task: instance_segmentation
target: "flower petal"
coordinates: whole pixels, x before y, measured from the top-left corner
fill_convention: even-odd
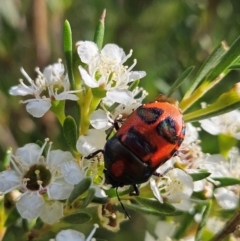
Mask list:
[[[66,182],[64,178],[58,178],[58,179],[51,183],[47,188],[47,190],[49,198],[56,200],[63,200],[68,198],[74,187],[74,186]]]
[[[61,165],[61,171],[65,179],[65,181],[69,183],[70,184],[74,185],[78,183],[84,178],[84,174],[80,169],[79,165],[74,161],[70,161],[72,162],[68,162]]]
[[[0,194],[9,192],[10,191],[15,187],[17,188],[21,183],[20,178],[14,170],[7,170],[0,173]]]
[[[110,122],[109,124],[109,120],[107,114],[104,110],[99,109],[95,111],[90,115],[90,123],[95,129],[106,130],[112,126]]]
[[[54,151],[50,151],[49,155],[48,160],[47,160],[50,165],[57,164],[55,165],[60,165],[64,163],[70,162],[70,161],[74,160],[74,159],[73,155],[69,152],[68,151],[56,150],[52,150]]]
[[[87,156],[95,151],[99,149],[103,149],[104,146],[106,141],[106,134],[104,131],[100,130],[93,129],[89,129],[87,135],[85,136],[80,136],[77,142],[77,146],[76,144],[77,149],[82,155]]]
[[[31,143],[27,144],[22,147],[18,148],[15,155],[21,159],[21,162],[27,164],[27,166],[30,166],[37,163],[42,151],[40,146],[34,143]]]
[[[150,178],[150,187],[154,195],[160,203],[163,203],[163,200],[161,196],[158,188],[156,184],[156,181],[152,178]]]
[[[34,89],[29,86],[17,85],[19,86],[14,86],[10,88],[9,93],[11,95],[17,96],[20,95],[20,96],[33,95],[34,93]]]
[[[17,209],[20,214],[23,218],[30,219],[34,219],[38,217],[39,217],[42,212],[44,203],[44,201],[41,195],[40,195],[36,192],[30,192],[32,193],[27,193],[22,195],[20,199],[16,204]]]
[[[121,48],[115,44],[106,44],[101,51],[101,54],[102,58],[109,60],[107,61],[116,62],[114,63],[119,64],[125,59],[126,55],[122,48]]]
[[[75,44],[79,47],[77,47],[77,51],[80,58],[83,63],[89,64],[93,58],[99,54],[99,51],[97,46],[94,42],[88,41],[80,41]]]
[[[56,241],[67,241],[65,240],[72,241],[85,241],[85,237],[84,234],[81,233],[75,230],[69,229],[65,230],[63,230],[58,233],[56,237]]]
[[[114,102],[127,105],[128,102],[131,101],[132,97],[132,92],[131,92],[127,90],[109,90],[111,91],[107,91],[106,97]]]
[[[129,73],[129,82],[131,82],[142,78],[146,76],[146,72],[144,71],[133,71]]]
[[[51,107],[51,103],[50,99],[33,99],[27,103],[26,108],[27,112],[33,116],[34,117],[39,118],[43,116],[50,108]]]
[[[86,85],[92,88],[100,87],[99,86],[99,85],[97,81],[91,77],[85,69],[81,66],[78,67],[81,75],[82,79]]]
[[[63,215],[63,203],[56,201],[54,202],[48,202],[43,206],[43,210],[41,216],[40,214],[40,218],[42,219],[42,221],[48,224],[53,224],[60,219]]]
[[[238,197],[233,191],[229,190],[226,188],[217,188],[214,193],[214,195],[218,203],[222,208],[227,209],[233,209],[237,207],[238,205]]]
[[[54,99],[59,100],[68,100],[77,101],[79,99],[78,96],[72,93],[70,93],[67,91],[61,93],[53,96],[56,98]]]

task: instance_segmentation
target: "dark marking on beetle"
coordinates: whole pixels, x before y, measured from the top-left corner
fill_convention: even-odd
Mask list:
[[[174,120],[170,117],[167,117],[167,118],[159,123],[156,127],[156,129],[157,133],[167,141],[170,143],[175,144],[178,140],[177,134],[176,132],[176,128]]]
[[[134,127],[131,127],[128,131],[126,137],[122,142],[126,147],[130,149],[138,156],[142,158],[143,158],[148,155],[156,152],[157,151],[157,147],[151,145],[148,140],[147,137],[142,134],[136,130],[135,131]]]
[[[162,109],[158,108],[151,108],[141,107],[137,109],[137,114],[141,119],[144,122],[150,125],[155,123],[159,118],[162,115],[163,111]]]

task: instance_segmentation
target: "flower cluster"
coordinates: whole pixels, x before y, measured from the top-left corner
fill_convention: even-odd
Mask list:
[[[42,147],[40,147],[33,143],[27,144],[17,150],[15,155],[9,152],[9,158],[10,164],[9,169],[0,173],[0,190],[1,194],[5,194],[13,190],[17,189],[21,192],[16,198],[16,205],[17,209],[23,218],[32,219],[39,217],[46,223],[52,224],[62,217],[63,213],[63,204],[58,201],[67,199],[72,191],[75,184],[79,183],[84,178],[83,174],[74,158],[70,152],[64,152],[60,150],[55,150],[51,151],[51,142],[45,157],[43,155],[44,149],[46,146],[48,141],[47,139]]]
[[[18,95],[22,96],[31,95],[34,97],[33,98],[22,101],[22,103],[26,103],[26,111],[33,116],[38,118],[43,116],[51,107],[53,101],[58,100],[58,101],[63,100],[70,100],[77,101],[78,97],[74,94],[79,91],[70,90],[70,85],[69,81],[68,76],[64,74],[65,70],[64,71],[64,66],[59,59],[59,62],[49,66],[45,68],[42,73],[37,67],[36,70],[38,76],[35,81],[30,78],[23,68],[20,69],[22,73],[30,85],[25,85],[21,78],[19,86],[14,86],[10,89],[9,93],[12,95]]]
[[[75,230],[70,230],[62,223],[83,223],[91,220],[95,222],[100,221],[102,226],[114,231],[118,230],[122,221],[127,220],[123,215],[129,216],[125,206],[143,212],[159,214],[159,221],[165,214],[173,216],[183,212],[192,216],[197,224],[204,215],[202,207],[206,204],[205,200],[215,200],[221,209],[232,210],[238,208],[240,189],[235,185],[240,183],[239,165],[240,161],[238,148],[233,145],[225,152],[225,156],[219,154],[209,154],[202,151],[199,133],[203,129],[213,135],[223,134],[234,139],[239,139],[239,122],[240,112],[236,110],[220,116],[198,122],[202,129],[198,128],[186,122],[186,135],[183,141],[184,127],[181,123],[181,136],[173,149],[167,153],[168,160],[162,165],[163,158],[159,161],[157,170],[151,167],[150,159],[143,160],[126,145],[117,140],[128,148],[132,159],[137,156],[136,160],[140,162],[139,168],[148,167],[146,175],[149,180],[143,179],[144,183],[128,178],[134,187],[115,184],[109,181],[107,162],[103,156],[106,139],[110,139],[131,113],[143,104],[144,99],[148,94],[144,89],[137,86],[139,81],[147,74],[143,71],[132,71],[138,61],[134,60],[130,67],[125,64],[132,55],[132,50],[127,54],[115,44],[107,44],[102,48],[92,41],[78,41],[76,45],[76,53],[80,56],[75,64],[68,63],[66,72],[61,61],[45,68],[42,72],[37,68],[37,78],[33,81],[22,67],[21,71],[28,82],[28,86],[21,80],[19,86],[14,86],[9,90],[10,95],[32,96],[22,101],[26,106],[27,112],[37,118],[42,117],[49,109],[58,117],[67,143],[71,151],[52,150],[52,142],[47,138],[41,146],[31,142],[17,149],[15,153],[8,152],[8,168],[0,173],[0,194],[4,195],[13,191],[17,194],[13,200],[17,209],[22,218],[29,220],[40,218],[45,224],[56,225],[60,219],[62,225],[56,227],[63,230],[58,233],[53,240],[60,241],[65,239],[90,241],[98,226],[97,224],[87,240],[83,234]],[[174,116],[170,116],[157,125],[156,131],[167,144],[171,142],[176,132]],[[155,232],[160,240],[172,240],[172,236],[178,225],[161,220],[156,227],[164,227],[168,234]],[[147,129],[152,123],[161,116],[164,111],[159,108],[152,108],[150,112],[144,115]],[[129,142],[140,139],[136,146],[146,149],[149,154],[157,149],[153,146],[142,145],[146,138],[137,133]],[[76,101],[77,111],[73,116],[65,116],[65,104],[66,100]],[[110,167],[117,173],[128,168],[120,168],[123,164],[121,160]],[[132,194],[132,187],[137,195],[139,190],[142,197],[135,197],[125,194]],[[186,110],[189,106],[186,100],[178,105]],[[155,240],[150,233],[146,232],[146,241]],[[120,203],[123,213],[114,207]],[[190,116],[186,114],[182,119],[189,120]],[[116,188],[116,192],[112,191],[110,183]],[[196,111],[191,117],[196,121]],[[197,202],[203,202],[202,206],[197,206]],[[94,207],[97,215],[92,215]],[[177,102],[171,99],[170,103]]]

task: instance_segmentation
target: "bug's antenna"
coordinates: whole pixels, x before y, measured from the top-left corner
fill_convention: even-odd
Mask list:
[[[128,218],[130,220],[131,220],[131,216],[129,215],[122,202],[118,194],[118,190],[117,192],[118,187],[116,187],[116,195],[118,199],[118,200],[120,203],[123,210],[125,214]]]

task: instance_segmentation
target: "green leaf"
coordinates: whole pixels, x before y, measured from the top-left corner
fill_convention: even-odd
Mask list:
[[[200,172],[196,173],[190,173],[189,175],[192,177],[193,181],[196,181],[204,179],[211,175],[211,173],[207,172]]]
[[[21,217],[16,208],[15,206],[8,215],[8,216],[5,222],[4,226],[7,227],[8,227],[16,222],[17,219]]]
[[[90,221],[92,218],[88,213],[84,212],[78,212],[74,213],[70,215],[66,216],[60,220],[60,221],[72,224],[82,224]]]
[[[215,79],[222,73],[230,66],[236,61],[240,54],[240,35],[234,42],[226,53],[222,56],[220,60],[208,78],[209,80],[213,80]]]
[[[55,114],[61,124],[62,125],[63,125],[65,118],[65,101],[61,100],[62,101],[56,100],[54,101],[52,101],[51,111]]]
[[[71,205],[75,199],[76,199],[86,191],[88,190],[91,184],[91,180],[90,178],[86,178],[84,179],[74,187],[74,188],[68,199],[68,203]]]
[[[230,186],[240,184],[240,179],[228,177],[213,177],[215,178],[211,178],[214,180],[220,183],[216,185],[217,184],[215,184],[217,188],[222,187]]]
[[[68,76],[70,83],[72,91],[73,90],[75,90],[75,82],[73,73],[72,56],[72,33],[70,23],[66,20],[65,19],[64,25],[64,29],[63,34],[64,34],[63,38],[64,52],[66,64]]]
[[[90,188],[88,191],[88,195],[87,196],[83,201],[82,206],[81,204],[80,208],[84,208],[88,206],[92,201],[94,197],[96,190],[94,188]]]
[[[157,200],[148,199],[139,197],[135,197],[134,199],[140,204],[149,209],[153,211],[155,211],[164,215],[169,215],[173,214],[176,210],[172,205],[164,203],[162,204]]]
[[[8,148],[5,152],[3,157],[2,158],[1,162],[0,163],[0,172],[6,170],[6,169],[9,165],[9,160],[10,162],[9,157],[9,153],[12,152],[12,148]]]
[[[94,41],[97,45],[100,51],[102,48],[104,36],[104,32],[105,30],[104,23],[106,14],[106,10],[105,8],[99,20],[99,22],[96,28],[94,36]]]
[[[184,234],[188,231],[187,230],[192,222],[193,222],[193,215],[190,213],[185,213],[185,215],[184,215],[182,220],[181,221],[182,225],[177,225],[176,229],[173,236],[174,240],[180,240],[183,236],[184,238]]]
[[[234,86],[230,91],[223,94],[212,104],[211,104],[205,108],[195,111],[183,115],[185,122],[192,122],[201,120],[209,118],[226,113],[240,107],[240,83],[238,83],[234,85]]]
[[[212,60],[209,68],[206,68],[210,70],[209,74],[207,71],[207,76],[201,79],[205,81],[192,93],[191,90],[186,94],[180,104],[180,108],[184,112],[188,108],[200,98],[208,91],[214,86],[218,83],[229,73],[230,69],[230,67],[238,61],[240,54],[240,37],[238,37],[229,49],[223,54],[223,50],[220,49],[222,48],[218,48],[216,52],[213,52],[217,55],[212,59],[215,60],[215,64]],[[223,47],[223,49],[227,49],[227,47]],[[210,69],[211,65],[214,68]],[[218,53],[219,50],[219,55]],[[218,58],[215,57],[220,57]]]
[[[156,210],[143,206],[135,204],[130,204],[124,203],[124,205],[126,208],[131,209],[137,212],[142,212],[142,213],[154,215],[159,216],[161,215],[166,216],[178,216],[183,214],[183,212],[181,211],[176,210],[175,212],[166,214],[167,213],[164,213],[160,211],[160,212]]]
[[[167,97],[170,97],[175,91],[175,90],[179,88],[179,87],[187,78],[194,68],[194,66],[190,66],[192,67],[187,68],[180,76],[173,84],[170,88],[168,92]]]
[[[35,229],[39,229],[43,228],[44,224],[44,222],[40,219],[42,218],[37,218],[34,228]]]
[[[69,146],[75,151],[77,151],[76,149],[76,145],[78,137],[78,129],[75,121],[71,116],[67,116],[65,120],[64,119],[63,128],[63,134]]]
[[[184,102],[187,99],[191,96],[193,92],[200,83],[205,80],[210,71],[215,68],[217,64],[220,60],[223,55],[227,50],[224,44],[222,42],[221,44],[217,46],[217,47],[211,54],[203,64],[195,76],[192,81],[192,85],[188,89],[182,101]]]
[[[203,240],[202,237],[203,228],[207,225],[206,224],[210,211],[211,205],[212,205],[212,201],[209,201],[208,205],[206,205],[204,210],[202,214],[201,222],[199,223],[197,231],[195,237],[195,241],[199,241]]]
[[[228,67],[228,69],[232,70],[233,69],[240,69],[240,63],[236,63],[238,64],[234,64]]]

